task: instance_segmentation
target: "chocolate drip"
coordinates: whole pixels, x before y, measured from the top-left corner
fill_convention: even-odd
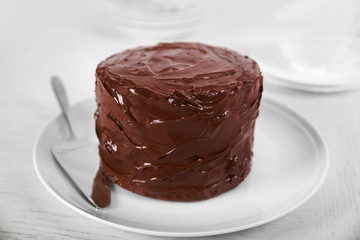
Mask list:
[[[262,77],[256,62],[231,50],[195,43],[161,43],[155,46],[131,49],[112,56],[100,63],[96,71],[96,100],[98,105],[96,123],[96,129],[100,144],[101,165],[104,172],[113,182],[128,190],[146,196],[170,200],[192,201],[210,198],[235,187],[247,176],[250,170],[252,153],[254,128],[262,92]]]
[[[110,182],[108,178],[104,173],[100,167],[95,178],[94,178],[92,191],[91,198],[94,202],[99,208],[105,208],[109,206],[111,202]]]

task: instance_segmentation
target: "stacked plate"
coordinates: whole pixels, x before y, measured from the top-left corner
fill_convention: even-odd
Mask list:
[[[118,0],[112,0],[113,15],[115,20],[115,26],[121,31],[135,38],[141,37],[143,39],[153,39],[157,40],[177,38],[191,34],[195,27],[197,27],[203,18],[200,7],[195,2],[185,1],[173,1],[169,0],[165,1],[159,0],[138,0],[134,1]]]
[[[278,86],[313,92],[336,92],[352,90],[360,88],[360,71],[357,69],[360,64],[360,56],[356,58],[349,58],[343,61],[335,63],[327,68],[307,71],[306,69],[297,68],[284,54],[279,45],[274,44],[272,45],[267,45],[256,49],[251,55],[259,64],[263,74],[265,75],[265,79],[270,83]]]

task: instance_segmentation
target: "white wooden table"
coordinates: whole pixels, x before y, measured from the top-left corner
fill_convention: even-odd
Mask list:
[[[45,125],[60,112],[50,88],[49,77],[55,73],[64,79],[72,103],[93,96],[94,82],[94,72],[97,64],[106,57],[127,47],[134,46],[141,42],[127,40],[104,23],[104,9],[99,1],[60,1],[56,2],[36,1],[1,1],[0,6],[0,177],[0,239],[166,239],[122,231],[91,220],[69,209],[53,197],[41,184],[35,173],[32,162],[33,146],[35,140]],[[356,239],[360,239],[360,90],[334,94],[317,94],[287,90],[265,85],[264,95],[277,99],[303,116],[319,131],[328,146],[330,157],[330,170],[322,187],[312,198],[299,208],[282,218],[268,224],[244,231],[223,235],[198,239]],[[217,22],[206,25],[193,36],[193,40],[205,41],[212,34],[209,29],[219,33],[230,29],[222,29],[221,24]],[[254,10],[261,0],[238,2],[238,9],[245,5]],[[244,36],[253,30],[239,30],[239,42],[244,41]],[[235,39],[236,35],[232,33],[227,37],[218,33],[218,39]],[[247,42],[257,43],[259,33],[252,32],[253,39]],[[265,20],[257,20],[257,24],[266,22],[266,15],[264,11]],[[266,39],[272,39],[269,34]],[[267,34],[265,29],[262,34]]]

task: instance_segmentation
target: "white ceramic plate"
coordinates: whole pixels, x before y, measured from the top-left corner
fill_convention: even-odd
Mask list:
[[[203,236],[227,233],[250,228],[272,221],[294,210],[311,197],[318,189],[324,180],[329,164],[325,145],[316,130],[300,116],[279,104],[269,99],[263,99],[259,117],[256,124],[255,142],[253,164],[251,172],[245,181],[233,190],[211,199],[192,203],[158,200],[140,196],[117,187],[112,192],[112,202],[111,207],[105,210],[96,210],[75,193],[56,165],[51,155],[50,147],[68,137],[64,120],[59,116],[46,127],[37,140],[34,151],[34,164],[37,174],[47,190],[68,207],[90,218],[124,230],[153,235],[170,236]],[[95,108],[94,100],[79,103],[71,108],[71,118],[75,129],[78,136],[96,141],[93,116]],[[83,161],[98,161],[97,153],[91,158],[87,158]],[[89,176],[89,188],[93,177]],[[89,173],[95,170],[89,168]]]
[[[335,64],[326,70],[318,72],[305,72],[297,70],[291,65],[291,61],[285,57],[278,45],[273,44],[271,45],[267,45],[254,49],[249,55],[257,61],[263,74],[266,75],[265,80],[273,84],[284,87],[306,91],[315,92],[336,92],[352,90],[360,88],[360,73],[358,70],[358,66],[360,63],[360,58],[349,59],[341,64]]]

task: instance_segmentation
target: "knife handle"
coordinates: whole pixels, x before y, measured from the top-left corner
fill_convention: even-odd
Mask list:
[[[75,135],[71,126],[68,114],[69,108],[69,103],[66,91],[64,85],[62,81],[59,77],[55,76],[52,76],[51,79],[51,84],[57,100],[59,104],[66,123],[68,127],[70,135],[70,138],[75,138]]]

